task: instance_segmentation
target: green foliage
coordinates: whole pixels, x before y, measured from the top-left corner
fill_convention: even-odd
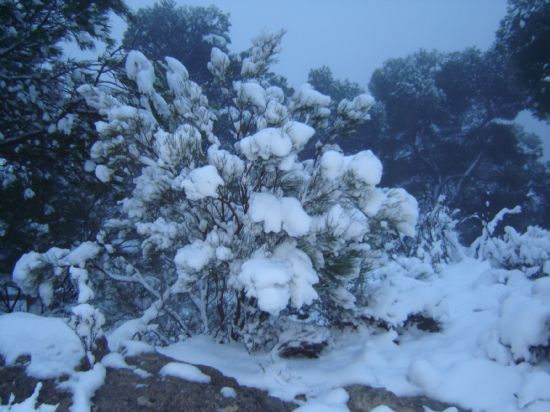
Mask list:
[[[506,64],[499,64],[501,57],[493,51],[483,53],[475,49],[467,49],[461,52],[446,54],[422,51],[404,58],[390,60],[374,73],[369,86],[378,103],[372,113],[373,121],[369,133],[371,145],[383,160],[386,167],[385,182],[392,185],[402,185],[416,195],[427,211],[435,206],[443,194],[446,206],[460,209],[463,216],[475,213],[492,215],[504,207],[522,204],[529,213],[526,219],[542,223],[546,221],[545,212],[532,207],[534,198],[540,204],[548,204],[547,193],[537,182],[548,177],[548,172],[538,160],[541,154],[540,143],[535,137],[527,135],[510,121],[521,109],[521,95]]]
[[[90,228],[94,226],[93,210],[94,206],[93,179],[85,175],[83,167],[89,147],[89,139],[93,133],[89,125],[98,118],[86,108],[81,97],[76,92],[76,87],[83,82],[96,82],[112,68],[107,58],[97,62],[68,60],[63,55],[62,44],[73,41],[82,49],[92,49],[96,41],[105,42],[109,48],[114,43],[109,34],[110,12],[125,16],[128,11],[122,0],[100,1],[19,1],[7,0],[0,3],[0,228],[0,272],[9,272],[18,256],[30,248],[41,249],[49,243],[66,244],[90,234]]]
[[[214,6],[205,7],[177,6],[174,0],[162,0],[152,6],[140,9],[130,20],[123,39],[123,45],[128,50],[139,50],[153,60],[160,60],[166,56],[173,57],[184,63],[189,72],[191,77],[202,85],[213,78],[206,68],[212,47],[217,47],[223,51],[227,51],[227,45],[230,41],[229,34],[230,23],[228,14],[224,13]]]
[[[523,87],[526,95],[526,105],[541,119],[550,120],[550,47],[550,2],[546,0],[509,0],[507,14],[501,22],[500,28],[497,33],[496,50],[508,60],[511,67],[515,72],[520,83]]]
[[[333,102],[338,103],[344,98],[351,99],[365,91],[356,83],[350,81],[347,79],[343,80],[335,79],[330,68],[327,66],[322,66],[316,69],[311,69],[308,75],[308,83],[312,85],[315,89],[324,94],[330,96]]]

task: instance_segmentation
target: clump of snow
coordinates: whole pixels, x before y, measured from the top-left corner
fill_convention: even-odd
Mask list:
[[[101,247],[97,243],[88,241],[82,243],[62,258],[61,263],[65,265],[76,266],[83,268],[88,260],[95,258],[101,251]]]
[[[71,412],[90,412],[92,403],[91,400],[97,390],[103,385],[106,374],[106,367],[100,363],[96,363],[91,370],[83,372],[76,372],[72,374],[69,380],[57,384],[59,388],[69,390],[73,396],[73,403],[71,407]]]
[[[87,303],[83,303],[71,308],[73,315],[70,320],[70,324],[88,351],[94,347],[96,338],[100,337],[102,333],[101,327],[105,324],[105,319],[102,313],[98,309]]]
[[[310,84],[306,83],[297,89],[292,97],[294,103],[297,108],[316,107],[316,106],[325,107],[329,105],[331,101],[331,98],[313,89],[313,88]]]
[[[236,398],[237,394],[234,388],[230,387],[222,387],[220,391],[221,394],[226,398]]]
[[[174,260],[176,267],[180,268],[185,271],[198,272],[202,270],[215,256],[215,251],[211,245],[201,240],[197,239],[190,244],[183,247],[178,250]]]
[[[166,76],[168,85],[170,90],[174,95],[179,96],[183,94],[184,87],[189,78],[188,72],[184,65],[176,59],[171,57],[165,57],[167,68]]]
[[[392,221],[398,231],[403,235],[413,237],[416,231],[416,225],[418,221],[419,211],[417,199],[401,188],[389,189],[384,190],[384,198],[380,208],[380,213],[376,216],[380,219],[385,219]]]
[[[31,396],[20,403],[14,404],[15,398],[12,393],[7,405],[0,405],[0,412],[53,412],[57,409],[58,405],[41,404],[37,406],[38,398],[40,391],[42,387],[42,383],[38,382]]]
[[[229,66],[230,62],[229,58],[226,53],[214,46],[211,50],[211,54],[210,61],[207,65],[208,69],[214,76],[219,78],[223,78]]]
[[[249,104],[255,107],[260,110],[265,108],[267,103],[266,98],[266,93],[263,87],[257,83],[253,81],[247,82],[236,82],[234,85],[238,101],[243,104]]]
[[[137,344],[141,347],[145,346],[151,350],[151,347],[143,342],[133,341],[133,337],[140,333],[146,333],[150,328],[142,318],[128,320],[118,326],[107,334],[107,340],[109,348],[112,352],[118,352],[126,354],[129,356],[134,356],[140,353],[148,352],[147,350],[135,353],[135,351],[131,354],[125,349],[128,347],[133,348],[133,343]]]
[[[295,242],[285,242],[276,248],[271,257],[254,257],[246,261],[241,267],[238,279],[245,289],[248,296],[252,296],[258,298],[258,306],[264,311],[276,315],[287,306],[289,300],[294,307],[299,308],[305,304],[309,304],[319,296],[313,287],[319,280],[317,275],[308,256],[296,247]]]
[[[213,145],[207,151],[208,162],[216,168],[224,180],[228,181],[241,176],[244,171],[244,162],[238,157],[225,150],[218,149],[217,146]]]
[[[70,267],[69,271],[71,275],[71,279],[77,283],[78,287],[78,303],[85,303],[94,298],[94,293],[92,289],[88,285],[88,271],[77,267]]]
[[[191,200],[199,200],[208,197],[217,198],[217,188],[224,185],[224,181],[219,175],[215,167],[211,165],[208,165],[192,170],[186,178],[182,181],[181,186],[185,191],[187,197]]]
[[[162,375],[167,376],[171,376],[175,377],[189,381],[200,383],[210,383],[211,379],[208,375],[204,374],[200,369],[192,365],[176,362],[171,362],[160,368],[162,369],[158,372]]]
[[[294,148],[299,151],[306,145],[310,138],[314,135],[315,131],[313,128],[303,123],[295,121],[289,121],[285,126],[284,130],[287,133],[291,140]]]
[[[374,104],[374,98],[367,94],[360,94],[352,100],[344,99],[338,104],[337,110],[340,115],[352,120],[358,121],[363,120],[368,120],[369,116],[368,112]]]
[[[294,410],[296,412],[350,412],[346,405],[349,398],[349,396],[344,388],[335,388],[312,399],[307,401],[307,403]]]
[[[138,87],[139,91],[145,94],[151,94],[154,90],[153,84],[155,79],[154,68],[150,61],[139,51],[131,50],[126,59],[125,69],[128,78],[135,81]]]
[[[57,377],[66,374],[70,374],[85,354],[80,340],[61,318],[41,317],[33,314],[17,312],[0,316],[0,353],[6,360],[6,364],[12,364],[20,355],[31,355],[31,360],[26,370],[29,375],[40,379]]]
[[[236,144],[237,149],[249,160],[254,160],[260,157],[265,160],[269,159],[273,156],[280,157],[285,157],[292,151],[292,140],[284,131],[278,128],[265,128],[253,135],[244,138]]]
[[[320,160],[320,164],[323,177],[330,181],[341,179],[345,174],[349,173],[357,180],[372,186],[379,184],[382,176],[382,165],[379,159],[369,150],[360,152],[351,156],[345,156],[341,153],[331,150],[324,152]]]
[[[302,236],[308,234],[311,224],[311,218],[303,209],[301,204],[296,198],[288,197],[278,198],[269,193],[252,193],[250,200],[250,206],[248,214],[251,221],[255,223],[264,222],[264,231],[267,233],[272,232],[279,233],[282,229],[287,232],[290,236]]]
[[[119,353],[115,352],[110,352],[101,359],[101,364],[107,368],[118,369],[124,369],[131,370],[139,376],[145,378],[151,375],[148,372],[133,365],[127,364],[123,355]],[[130,354],[126,354],[126,356],[134,356],[136,355]]]

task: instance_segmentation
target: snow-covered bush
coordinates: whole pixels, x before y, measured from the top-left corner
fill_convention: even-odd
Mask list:
[[[520,233],[511,226],[504,227],[502,235],[497,235],[496,230],[498,225],[506,214],[516,214],[521,212],[521,208],[517,207],[513,209],[504,209],[498,213],[492,221],[486,224],[482,234],[471,246],[471,252],[476,257],[490,260],[494,266],[510,270],[515,269],[521,270],[530,277],[550,276],[550,231],[536,226],[530,226],[524,233]]]
[[[424,261],[433,265],[435,269],[439,269],[441,264],[449,263],[459,261],[462,257],[463,253],[456,229],[457,221],[453,218],[453,214],[444,203],[444,198],[441,197],[434,208],[422,214],[419,220],[417,234],[412,244],[410,254],[418,257]]]
[[[126,62],[129,92],[116,94],[87,84],[79,89],[86,100],[104,119],[96,124],[100,137],[91,150],[90,170],[93,163],[96,177],[124,197],[97,236],[97,246],[102,250],[87,267],[87,276],[73,275],[95,284],[96,301],[110,322],[132,317],[118,329],[121,336],[153,335],[162,343],[195,333],[208,333],[223,339],[243,340],[250,348],[275,344],[282,325],[293,319],[298,323],[331,326],[347,322],[357,313],[354,292],[367,281],[372,258],[383,253],[383,240],[393,236],[414,236],[418,213],[416,200],[402,189],[379,188],[383,164],[369,149],[347,157],[335,146],[321,148],[316,159],[299,160],[299,154],[328,114],[330,98],[305,85],[286,97],[282,89],[270,83],[269,66],[278,51],[282,33],[258,36],[243,60],[214,48],[208,68],[216,76],[223,106],[212,106],[199,85],[190,80],[184,64],[170,57],[154,64],[138,51],[129,52]],[[364,96],[338,106],[338,130],[346,122],[366,118],[373,99]],[[32,291],[49,281],[30,268],[17,282]],[[241,66],[240,75],[227,70],[229,59],[235,67]]]

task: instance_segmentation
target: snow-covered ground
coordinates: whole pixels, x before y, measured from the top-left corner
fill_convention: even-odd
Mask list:
[[[439,274],[423,277],[399,275],[391,282],[382,282],[374,286],[378,299],[373,300],[371,312],[390,321],[419,308],[436,317],[442,327],[441,332],[429,333],[412,328],[398,335],[395,331],[383,332],[366,329],[339,333],[318,360],[280,359],[275,352],[250,355],[237,344],[218,344],[208,337],[198,336],[158,350],[163,354],[180,361],[211,366],[236,379],[241,384],[267,390],[273,395],[289,401],[299,394],[305,394],[308,401],[300,411],[346,411],[347,395],[343,387],[355,383],[387,388],[398,395],[424,395],[477,411],[498,412],[526,411],[535,412],[550,411],[550,360],[533,358],[530,347],[548,343],[550,336],[550,278],[546,276],[534,281],[527,278],[522,272],[491,268],[487,262],[466,258],[460,262],[444,267]],[[21,353],[31,353],[32,359],[27,372],[39,378],[53,376],[67,371],[82,354],[74,344],[76,338],[66,324],[60,320],[19,313],[0,316],[0,353],[11,363]],[[91,372],[74,372],[66,385],[74,394],[74,398],[86,408],[87,396],[91,396],[105,372],[104,366],[99,364]],[[197,370],[175,363],[166,366],[165,373],[203,379]]]

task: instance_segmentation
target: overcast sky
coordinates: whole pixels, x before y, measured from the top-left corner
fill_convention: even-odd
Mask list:
[[[198,5],[205,6],[214,4],[224,11],[230,13],[232,46],[232,51],[242,51],[250,46],[250,39],[264,30],[277,30],[284,27],[288,31],[283,41],[280,63],[275,66],[276,71],[287,77],[294,87],[306,82],[309,69],[327,65],[332,69],[335,77],[352,79],[365,88],[371,75],[388,58],[404,56],[421,48],[445,51],[457,51],[473,45],[484,50],[492,44],[497,27],[506,10],[506,0],[209,0],[178,0],[179,4]],[[128,0],[128,4],[134,9],[154,4],[154,0]]]
[[[371,73],[389,58],[405,56],[422,48],[451,52],[474,46],[484,50],[491,46],[500,21],[506,12],[507,0],[181,0],[175,0],[182,5],[206,6],[213,4],[230,14],[231,26],[232,51],[238,52],[249,48],[251,38],[265,30],[271,31],[283,28],[288,31],[283,41],[280,62],[274,67],[275,71],[287,77],[291,85],[298,86],[307,81],[309,69],[328,64],[336,78],[354,80],[366,89]],[[538,122],[529,115],[524,113],[517,118],[526,129],[544,138],[546,159],[550,159],[550,125]],[[127,4],[133,9],[153,5],[155,0],[127,0]],[[113,33],[121,39],[125,27],[120,20]]]

